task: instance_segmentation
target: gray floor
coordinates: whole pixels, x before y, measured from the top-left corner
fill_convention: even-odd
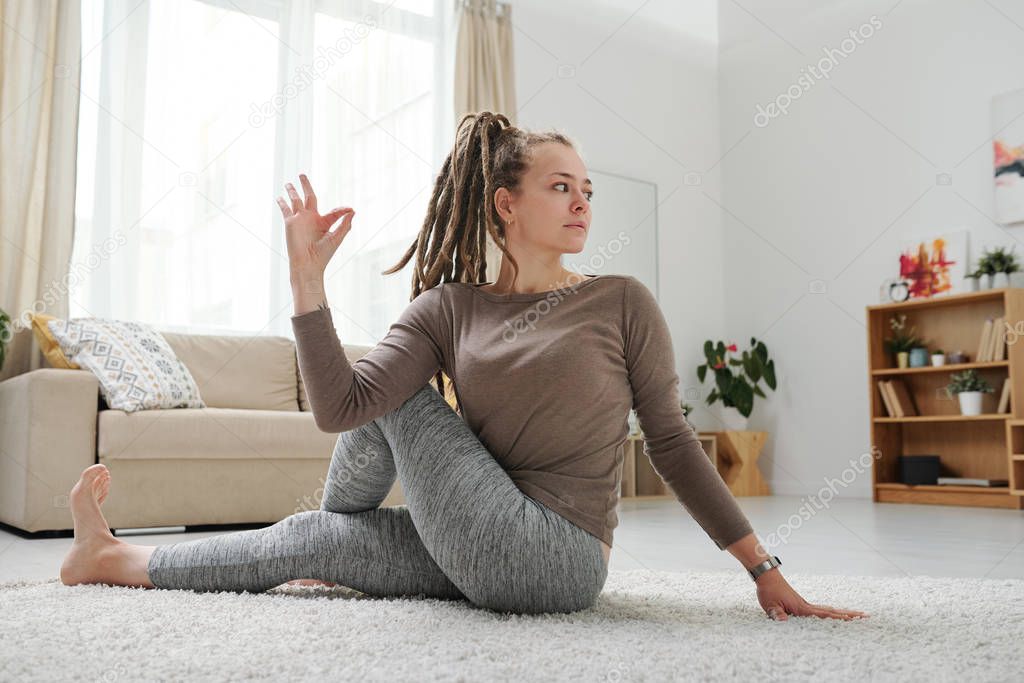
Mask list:
[[[783,573],[836,574],[848,575],[1024,578],[1024,511],[942,506],[879,504],[859,499],[833,500],[826,509],[815,510],[802,497],[775,496],[737,499],[760,538],[770,543],[770,535],[787,536],[787,540],[768,548],[783,561]],[[740,570],[739,564],[727,551],[720,551],[676,501],[627,501],[620,503],[620,520],[610,561],[611,570],[644,569],[679,572],[694,570]],[[0,529],[0,581],[56,578],[62,557],[72,542],[70,538],[27,540]],[[225,533],[208,532],[128,535],[122,539],[141,544],[158,545]]]

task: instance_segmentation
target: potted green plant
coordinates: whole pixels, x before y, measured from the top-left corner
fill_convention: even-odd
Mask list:
[[[738,352],[736,343],[727,345],[722,341],[706,340],[703,348],[706,362],[697,367],[698,378],[703,383],[710,368],[714,372],[715,386],[706,398],[706,403],[710,405],[719,400],[723,403],[722,418],[728,430],[743,430],[752,411],[755,396],[768,398],[758,384],[762,379],[771,390],[776,390],[776,378],[774,361],[769,359],[767,349],[764,343],[751,337],[749,349],[742,352],[738,358],[730,355]]]
[[[946,358],[942,349],[934,349],[931,354],[931,361],[933,366],[941,366],[945,365]]]
[[[13,334],[13,329],[9,315],[2,309],[0,309],[0,370],[2,370],[4,364],[6,353],[6,347],[10,340]]]
[[[995,273],[995,262],[991,253],[986,250],[978,260],[975,272],[979,280],[979,290],[985,290],[992,288],[992,280]]]
[[[907,368],[909,364],[909,355],[910,349],[921,346],[921,339],[916,334],[914,327],[907,327],[907,314],[900,314],[890,319],[890,329],[893,335],[885,340],[885,345],[888,351],[896,356],[897,368]]]
[[[995,288],[1009,287],[1010,283],[1010,273],[1020,272],[1020,266],[1013,248],[1008,249],[1000,246],[985,250],[978,263],[978,269],[989,276],[990,281],[989,288]]]
[[[958,398],[962,415],[981,415],[982,399],[984,394],[994,391],[984,378],[980,377],[975,369],[969,369],[959,373],[953,373],[946,388],[947,393],[951,396],[955,393]]]

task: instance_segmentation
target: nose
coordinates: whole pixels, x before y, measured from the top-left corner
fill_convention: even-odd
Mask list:
[[[581,214],[585,212],[586,208],[586,202],[584,197],[582,193],[578,193],[576,197],[572,207],[572,211],[577,214]]]

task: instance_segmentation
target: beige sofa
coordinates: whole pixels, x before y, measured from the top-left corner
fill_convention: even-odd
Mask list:
[[[99,461],[110,469],[113,484],[102,508],[111,528],[271,523],[302,510],[318,509],[337,434],[321,432],[314,423],[297,368],[294,342],[286,337],[247,337],[162,333],[196,380],[206,409],[149,410],[132,413],[107,408],[99,393],[99,382],[90,371],[46,368],[14,376],[0,383],[0,522],[27,532],[73,529],[67,495],[86,467]],[[345,345],[345,354],[352,363],[371,347]],[[383,505],[404,503],[397,481]]]

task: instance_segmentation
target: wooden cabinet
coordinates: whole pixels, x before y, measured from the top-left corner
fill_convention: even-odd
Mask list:
[[[1024,289],[1004,288],[867,307],[868,364],[873,497],[876,502],[937,504],[1024,509],[1024,358],[1024,333],[1018,342],[1018,332],[1024,331]],[[962,350],[971,362],[952,365],[897,368],[893,356],[885,349],[885,339],[890,336],[890,318],[906,313],[908,326],[913,326],[929,349]],[[921,485],[909,486],[899,482],[899,456],[906,454],[939,454],[941,476],[1010,479],[1009,487]],[[952,373],[974,368],[995,391],[985,396],[981,416],[961,416],[957,398],[947,396],[944,390]],[[974,363],[985,319],[1005,317],[1006,360]],[[917,408],[917,416],[897,417],[888,416],[877,382],[896,378],[903,382]],[[1010,378],[1011,394],[1010,413],[994,412],[1005,379]]]

